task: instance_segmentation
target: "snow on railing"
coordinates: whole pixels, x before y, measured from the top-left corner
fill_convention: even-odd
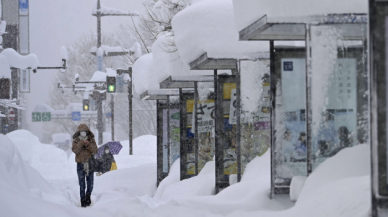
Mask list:
[[[136,51],[136,47],[133,47],[133,49],[127,49],[120,46],[113,46],[115,47],[105,45],[101,45],[100,49],[102,49],[103,53],[103,54],[108,55],[110,53],[116,53],[120,52],[127,53],[131,55],[135,53]],[[91,54],[92,53],[97,53],[98,50],[96,46],[95,46],[90,49]]]
[[[101,16],[105,16],[109,15],[114,16],[140,16],[140,14],[138,12],[134,11],[133,12],[120,10],[118,9],[106,7],[102,5],[100,9],[97,9],[97,3],[96,6],[93,8],[92,13],[93,16],[97,16],[97,12],[101,12]]]

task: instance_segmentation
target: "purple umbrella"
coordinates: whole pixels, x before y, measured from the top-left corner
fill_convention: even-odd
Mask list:
[[[122,146],[120,142],[118,141],[113,141],[109,142],[105,144],[100,147],[99,148],[97,153],[98,157],[101,157],[105,150],[105,147],[108,146],[111,154],[116,155],[119,153],[122,148]]]

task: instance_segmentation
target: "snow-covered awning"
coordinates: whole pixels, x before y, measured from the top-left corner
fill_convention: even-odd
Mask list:
[[[173,18],[172,22],[175,38],[175,42],[178,48],[181,57],[184,63],[189,64],[205,53],[209,58],[246,59],[252,59],[256,57],[258,52],[269,52],[269,42],[242,42],[238,40],[238,33],[236,30],[234,17],[232,0],[208,0],[206,1],[200,1],[188,7],[180,12]]]
[[[366,34],[366,30],[356,25],[347,25],[351,24],[367,23],[366,16],[368,9],[368,1],[362,0],[329,0],[325,1],[315,0],[295,0],[291,1],[287,0],[233,0],[236,27],[236,31],[240,31],[240,40],[304,40],[305,34],[305,23],[316,24],[336,24],[343,23],[346,25],[341,25],[341,29],[348,33],[343,36],[351,39],[361,34]]]
[[[194,88],[194,82],[214,82],[214,76],[209,75],[206,75],[202,76],[170,76],[164,80],[160,83],[160,89],[164,89],[181,88]]]
[[[318,15],[303,17],[269,17],[266,15],[239,32],[239,40],[305,40],[306,34],[306,24],[310,24],[319,25],[324,24],[329,25],[336,24],[332,26],[342,30],[341,31],[343,39],[350,40],[356,40],[366,38],[367,32],[366,24],[367,24],[367,14],[331,14],[319,16]]]
[[[140,99],[143,100],[167,100],[167,96],[179,96],[179,90],[169,90],[165,89],[163,90],[147,90],[143,93],[140,95]]]

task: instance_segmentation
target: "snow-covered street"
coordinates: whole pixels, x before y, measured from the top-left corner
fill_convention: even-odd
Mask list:
[[[368,146],[362,145],[344,150],[335,157],[322,164],[318,170],[307,179],[296,203],[291,202],[288,195],[278,196],[271,201],[268,196],[270,184],[269,155],[257,158],[249,164],[241,182],[231,186],[217,195],[213,195],[214,187],[214,161],[209,161],[199,175],[190,179],[179,181],[179,165],[175,163],[168,177],[156,189],[155,136],[144,136],[134,140],[134,156],[129,156],[123,151],[116,158],[118,170],[109,172],[100,176],[95,176],[94,190],[92,196],[92,206],[87,208],[81,208],[79,201],[79,187],[75,170],[74,156],[65,161],[65,152],[49,145],[41,144],[34,135],[27,131],[21,130],[7,136],[1,136],[2,149],[0,149],[2,178],[0,182],[1,193],[0,200],[1,210],[9,216],[171,216],[307,216],[368,216],[370,206],[368,198],[369,190],[369,155]],[[49,162],[42,156],[49,156],[53,158]],[[51,154],[46,154],[49,149]],[[15,136],[22,138],[18,140]]]
[[[388,217],[388,0],[108,0],[0,0],[0,217],[128,217]]]

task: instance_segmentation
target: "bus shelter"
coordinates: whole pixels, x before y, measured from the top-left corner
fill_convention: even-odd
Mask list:
[[[370,118],[371,130],[371,154],[372,174],[371,172],[372,187],[371,191],[372,195],[372,217],[383,216],[388,216],[388,159],[387,155],[388,151],[387,144],[388,146],[388,132],[387,128],[388,122],[388,108],[387,104],[388,100],[387,96],[388,76],[388,69],[387,65],[388,59],[388,48],[387,44],[388,28],[388,1],[383,1],[369,0],[369,28],[370,44],[369,48],[370,60],[369,69],[370,83],[371,102],[371,114]]]
[[[307,176],[312,172],[326,159],[334,155],[344,148],[368,142],[368,96],[364,93],[368,91],[366,58],[367,18],[365,14],[331,14],[320,16],[292,17],[288,18],[264,16],[239,32],[240,40],[265,40],[270,41],[271,119],[272,132],[271,143],[271,198],[276,194],[288,193],[291,180],[295,176]],[[305,47],[299,48],[283,47],[275,48],[274,41],[279,41],[293,40],[305,40]]]
[[[140,98],[143,100],[156,100],[157,110],[156,109],[157,117],[157,186],[159,186],[160,182],[167,176],[170,170],[172,165],[180,156],[180,130],[179,97],[179,90],[158,90],[156,91],[147,91],[142,94]]]
[[[267,67],[263,63],[258,60],[240,60],[225,58],[209,58],[206,53],[190,63],[191,70],[214,70],[215,126],[215,149],[216,183],[215,189],[216,193],[236,182],[240,181],[246,165],[255,157],[264,153],[270,144],[259,140],[264,139],[265,135],[261,134],[267,125],[262,123],[256,115],[259,109],[259,104],[260,94],[263,93],[262,88],[256,88],[248,92],[248,88],[240,86],[241,75],[241,71],[248,72],[261,72],[243,76],[244,82],[262,84],[263,79],[268,81],[263,73]],[[218,70],[231,70],[233,75],[223,74],[218,74]],[[249,102],[241,106],[241,93],[249,92],[242,101]],[[268,59],[268,54],[263,54],[262,59]],[[260,148],[263,144],[267,148]],[[257,67],[258,64],[263,67]],[[257,123],[255,128],[254,122]],[[252,107],[249,111],[248,107]]]
[[[179,88],[180,94],[180,114],[181,134],[180,136],[181,140],[181,180],[197,175],[208,161],[212,160],[214,153],[214,135],[213,131],[214,127],[214,118],[212,118],[212,114],[214,107],[214,100],[210,90],[211,86],[208,85],[209,82],[213,82],[213,76],[204,76],[171,76],[160,83],[160,89]],[[199,100],[198,88],[203,95],[202,100]],[[188,89],[194,89],[194,91],[188,91]]]

